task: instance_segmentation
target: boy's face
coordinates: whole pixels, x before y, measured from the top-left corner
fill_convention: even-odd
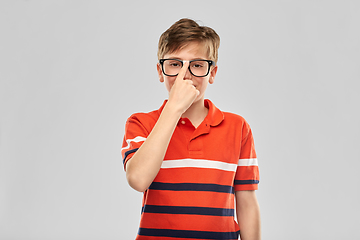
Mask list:
[[[185,47],[178,51],[174,52],[170,54],[165,54],[164,59],[176,59],[189,61],[202,59],[205,60],[210,60],[207,54],[206,47],[202,43],[192,42]],[[184,77],[184,80],[192,80],[196,88],[200,93],[194,102],[203,101],[206,88],[207,88],[208,83],[213,84],[214,80],[217,70],[217,66],[211,66],[210,71],[208,75],[204,77],[196,77],[190,73],[188,68]],[[177,76],[167,76],[163,74],[162,69],[160,64],[158,62],[157,69],[160,80],[160,82],[164,82],[166,88],[169,93]]]

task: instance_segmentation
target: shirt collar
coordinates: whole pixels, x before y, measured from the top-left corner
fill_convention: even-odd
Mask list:
[[[220,124],[223,120],[224,119],[224,115],[209,99],[205,99],[204,102],[205,107],[206,107],[209,109],[208,114],[205,119],[206,122],[210,124],[210,126],[216,126]]]

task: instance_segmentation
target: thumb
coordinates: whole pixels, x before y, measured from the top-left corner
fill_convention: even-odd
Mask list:
[[[197,88],[196,91],[196,97],[200,95],[200,92]]]

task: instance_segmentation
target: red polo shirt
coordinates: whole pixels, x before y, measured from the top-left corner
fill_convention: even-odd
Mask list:
[[[136,240],[160,239],[164,240],[177,239],[238,239],[240,229],[234,219],[234,191],[247,190],[256,190],[259,180],[259,173],[252,132],[247,122],[241,116],[231,113],[221,111],[209,100],[205,100],[205,105],[209,110],[208,115],[196,129],[187,118],[181,118],[178,123],[170,142],[160,170],[150,187],[144,192],[142,212],[139,231]],[[158,119],[166,103],[166,100],[159,110],[148,113],[135,113],[127,120],[122,151],[124,165],[144,142]]]

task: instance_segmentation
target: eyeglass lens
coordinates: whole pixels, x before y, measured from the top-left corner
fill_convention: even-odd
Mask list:
[[[193,75],[198,77],[202,77],[207,75],[209,70],[209,64],[207,61],[203,60],[199,60],[195,61],[191,61],[190,64],[190,71]],[[165,74],[174,76],[178,74],[183,64],[182,61],[176,60],[168,59],[163,62],[163,69]]]

